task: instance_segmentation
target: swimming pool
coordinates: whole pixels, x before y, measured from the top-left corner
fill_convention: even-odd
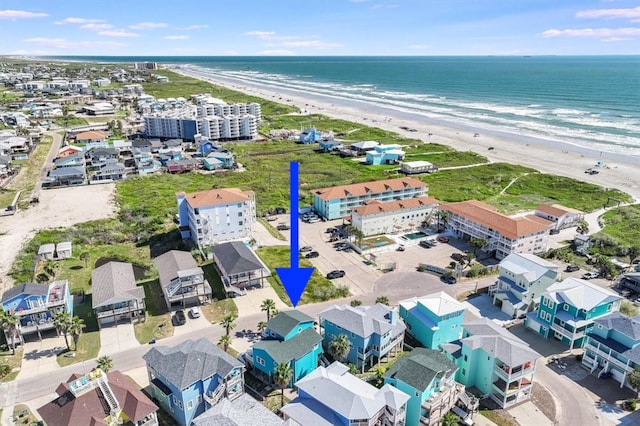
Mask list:
[[[403,239],[404,238],[411,240],[419,239],[427,236],[428,235],[422,232],[415,232],[417,233],[412,233],[403,235]]]

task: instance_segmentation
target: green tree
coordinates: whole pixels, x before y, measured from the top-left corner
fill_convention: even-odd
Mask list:
[[[258,332],[261,333],[265,330],[267,329],[267,322],[263,321],[260,321],[257,326]]]
[[[108,373],[113,367],[113,361],[109,356],[105,355],[100,357],[96,360],[97,364],[97,368],[101,369],[102,370],[106,373]]]
[[[632,388],[640,395],[640,367],[636,367],[627,377],[627,379]]]
[[[576,229],[579,234],[585,235],[589,233],[589,225],[587,221],[585,220],[583,220],[579,222]]]
[[[469,242],[470,244],[474,249],[473,255],[477,255],[477,250],[483,248],[488,245],[488,241],[487,240],[482,238],[472,237]]]
[[[471,266],[476,257],[475,253],[467,252],[466,254],[467,262],[467,266]]]
[[[438,221],[438,231],[443,231],[445,230],[449,220],[450,220],[451,214],[449,211],[443,210],[438,210],[436,214],[436,217]]]
[[[343,362],[346,358],[351,350],[352,344],[349,340],[345,334],[340,334],[333,339],[329,344],[328,351],[335,361]]]
[[[230,314],[223,318],[220,324],[225,328],[226,335],[228,336],[230,332],[230,330],[234,329],[236,326],[235,320],[238,318],[234,315]]]
[[[70,351],[70,346],[68,340],[68,335],[70,327],[72,322],[72,318],[68,311],[60,310],[54,314],[53,320],[54,324],[58,331],[58,333],[62,333],[64,337],[67,348],[67,351]]]
[[[261,311],[266,312],[267,316],[267,320],[268,322],[271,318],[271,314],[276,310],[276,305],[273,299],[266,299],[262,302],[261,307]]]
[[[88,261],[90,257],[90,256],[89,252],[85,251],[84,251],[80,253],[79,258],[79,259],[83,261],[84,263],[85,269],[88,265]]]
[[[377,366],[375,369],[375,379],[374,386],[378,388],[382,387],[384,383],[384,375],[386,372],[386,368],[383,366]]]
[[[274,380],[276,384],[281,390],[281,407],[284,406],[284,389],[289,386],[289,384],[293,377],[293,371],[288,363],[281,363],[276,367],[274,376]]]
[[[224,351],[227,352],[229,347],[231,343],[231,337],[227,334],[221,336],[218,342],[218,344],[223,346]]]
[[[78,342],[81,335],[85,327],[84,320],[79,317],[73,316],[68,331],[71,335],[74,343],[74,350],[78,351]]]
[[[350,302],[350,306],[355,307],[360,306],[362,305],[362,301],[357,299],[355,299]]]
[[[12,350],[12,354],[15,355],[15,340],[18,336],[18,325],[19,321],[17,317],[14,312],[2,310],[0,313],[0,326],[5,332],[5,336],[10,344]]]
[[[630,260],[630,263],[633,264],[636,259],[640,256],[640,245],[633,245],[627,248],[627,254]]]
[[[378,303],[385,305],[389,305],[389,300],[387,296],[383,295],[379,296],[378,296],[375,301],[376,305]]]
[[[52,280],[54,279],[59,267],[58,263],[52,260],[47,260],[44,265],[43,270],[46,274],[50,276]]]
[[[443,426],[456,426],[458,425],[460,420],[458,416],[451,412],[447,412],[441,419],[441,421],[440,425]]]
[[[621,313],[629,317],[633,317],[637,314],[638,310],[638,308],[631,302],[625,299],[623,299],[620,308],[620,313]]]

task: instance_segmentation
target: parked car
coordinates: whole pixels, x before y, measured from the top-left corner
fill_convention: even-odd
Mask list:
[[[549,232],[550,235],[556,235],[560,233],[560,230],[556,229],[551,229]]]
[[[266,220],[270,222],[278,220],[276,216],[268,216],[267,215]]]
[[[282,223],[280,225],[279,223],[276,227],[277,230],[288,230],[290,229],[289,225]]]
[[[325,233],[332,233],[338,230],[334,227],[330,227],[325,230]]]
[[[345,276],[345,271],[341,270],[334,270],[330,272],[329,272],[326,277],[329,279],[341,278]]]
[[[309,259],[310,258],[315,258],[319,257],[319,253],[316,251],[311,251],[305,255],[305,258]]]
[[[313,223],[318,223],[322,221],[319,217],[315,216],[317,217],[313,217],[309,219],[308,218],[308,223],[312,224]]]
[[[420,241],[419,245],[424,248],[430,248],[434,246],[432,242],[429,240],[422,240],[424,241]]]
[[[311,246],[304,246],[300,248],[300,252],[309,252],[313,250]]]
[[[178,325],[182,325],[186,324],[186,318],[185,314],[183,310],[180,310],[176,311],[174,316],[176,324]]]
[[[199,307],[197,306],[193,307],[189,310],[189,312],[190,316],[195,319],[195,318],[199,318],[201,316],[201,312]]]
[[[457,279],[454,276],[450,275],[443,275],[441,278],[442,281],[448,284],[455,284],[457,283]]]
[[[588,272],[582,275],[582,279],[588,280],[590,279],[594,279],[599,277],[599,273],[597,272]]]
[[[405,246],[401,244],[395,249],[398,251],[405,251]]]
[[[567,265],[566,269],[564,270],[567,272],[574,272],[579,270],[581,268],[577,265],[573,265]]]
[[[437,236],[437,241],[443,243],[447,243],[449,240],[449,238],[444,236],[439,236],[438,238]]]
[[[454,260],[459,262],[459,261],[463,260],[467,260],[467,256],[461,253],[452,253],[450,257]]]

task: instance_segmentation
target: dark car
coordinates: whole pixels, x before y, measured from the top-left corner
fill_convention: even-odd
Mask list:
[[[174,316],[176,324],[179,325],[184,325],[186,322],[186,318],[185,314],[183,310],[180,310],[176,311]]]
[[[289,225],[285,224],[278,224],[276,227],[277,230],[288,230],[290,229]]]
[[[434,244],[429,240],[422,240],[424,241],[420,241],[419,245],[424,248],[430,248],[434,246]]]
[[[447,275],[449,276],[442,276],[441,279],[444,283],[451,284],[455,284],[457,283],[457,279],[453,276],[451,275]]]
[[[556,229],[551,229],[549,232],[550,235],[556,235],[560,233],[560,230]]]
[[[316,251],[312,251],[308,253],[304,256],[304,257],[308,259],[311,258],[315,258],[319,257],[319,253]]]
[[[439,236],[438,238],[437,236],[437,241],[443,243],[447,243],[449,240],[449,238],[444,236]]]
[[[468,260],[466,256],[464,254],[460,253],[452,253],[450,257],[454,260],[460,262],[458,261],[464,260]]]
[[[334,270],[330,272],[329,272],[326,277],[329,279],[341,278],[345,276],[345,271],[341,270]]]
[[[568,265],[565,270],[567,272],[574,272],[579,270],[581,268],[577,265]]]
[[[325,233],[335,233],[333,232],[337,231],[337,229],[333,227],[330,227],[325,230]]]

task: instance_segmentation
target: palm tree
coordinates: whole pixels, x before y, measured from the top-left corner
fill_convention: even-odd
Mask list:
[[[55,276],[59,266],[55,261],[51,260],[47,260],[43,268],[43,271],[53,279]]]
[[[460,420],[458,416],[451,412],[449,412],[444,415],[441,419],[441,426],[456,426],[459,424],[459,420]]]
[[[100,357],[96,360],[97,364],[97,368],[101,369],[102,370],[106,373],[108,373],[113,367],[113,361],[109,356],[105,355],[101,357]]]
[[[0,326],[5,332],[5,337],[9,340],[10,336],[11,340],[12,355],[15,355],[15,339],[18,335],[18,325],[19,321],[17,316],[12,311],[6,311],[2,310],[0,313]]]
[[[58,331],[58,333],[62,333],[64,337],[67,348],[67,351],[70,351],[70,347],[67,336],[72,320],[71,315],[66,311],[62,310],[55,313],[53,322]]]
[[[474,249],[474,255],[477,255],[477,249],[481,249],[488,245],[488,241],[484,239],[475,237],[470,238],[470,244]]]
[[[466,253],[467,262],[467,266],[471,266],[471,265],[476,257],[477,256],[473,253],[469,252]]]
[[[271,320],[271,315],[276,308],[275,302],[271,299],[265,299],[262,303],[261,307],[261,311],[266,312],[267,316],[267,321]]]
[[[336,361],[343,362],[346,358],[351,350],[352,344],[349,340],[345,334],[341,334],[336,337],[329,343],[328,350],[331,355]]]
[[[385,305],[389,305],[389,300],[387,296],[383,295],[377,297],[375,303],[377,304],[379,303]]]
[[[229,314],[223,318],[220,324],[225,328],[226,334],[228,336],[230,331],[236,327],[235,321],[237,318],[234,314]]]
[[[265,330],[267,329],[267,322],[261,321],[260,321],[257,326],[258,332],[261,333]]]
[[[288,363],[282,363],[277,366],[275,370],[274,379],[276,384],[281,390],[281,407],[284,406],[284,390],[289,384],[293,376],[293,371]]]
[[[579,222],[577,226],[577,232],[580,234],[585,235],[589,233],[589,225],[587,221],[585,220],[583,220]]]
[[[79,259],[83,261],[84,261],[84,264],[86,268],[87,266],[88,260],[90,256],[89,253],[90,252],[84,251],[81,254],[80,252]]]
[[[85,327],[84,320],[79,317],[75,316],[72,319],[68,329],[68,331],[71,335],[74,343],[74,350],[78,351],[78,342],[81,335]]]
[[[227,334],[221,336],[218,342],[218,344],[223,346],[225,352],[229,351],[228,350],[228,348],[231,343],[231,337]]]
[[[446,226],[450,218],[451,214],[449,211],[443,210],[438,210],[436,214],[436,215],[438,222],[438,231],[445,230]]]

